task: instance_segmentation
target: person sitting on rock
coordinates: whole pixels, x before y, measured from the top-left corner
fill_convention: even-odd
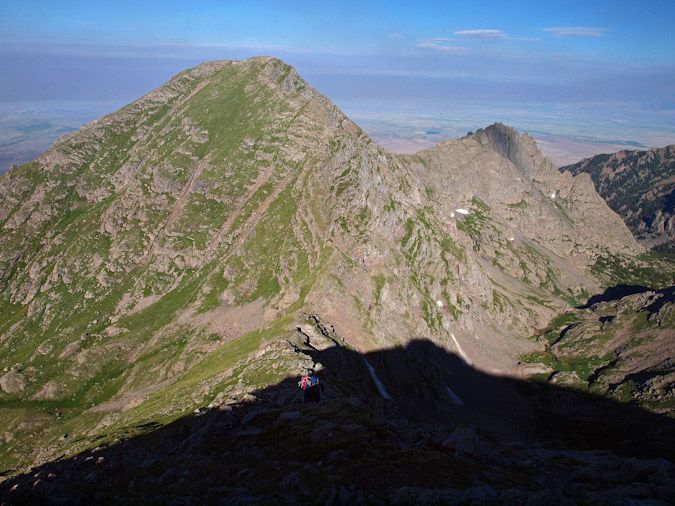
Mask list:
[[[303,403],[318,403],[320,400],[320,395],[325,389],[324,385],[315,374],[313,370],[309,370],[300,380],[298,384],[304,391]]]

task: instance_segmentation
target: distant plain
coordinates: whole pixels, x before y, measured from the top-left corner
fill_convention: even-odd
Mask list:
[[[338,104],[347,115],[368,132],[373,139],[391,151],[401,153],[410,153],[430,147],[443,140],[458,138],[496,122],[500,122],[534,138],[542,152],[560,167],[600,153],[612,153],[627,149],[645,149],[664,146],[675,143],[675,122],[671,111],[647,111],[634,109],[616,104],[590,104],[560,105],[543,103],[471,104],[464,102],[440,102],[421,104],[409,102],[384,102],[346,101]]]
[[[612,153],[626,149],[645,149],[664,146],[675,143],[675,121],[670,110],[643,112],[618,105],[598,104],[585,104],[563,106],[543,103],[528,103],[501,105],[488,103],[477,105],[464,102],[416,102],[412,100],[358,100],[350,98],[338,98],[335,103],[377,142],[394,153],[411,153],[431,147],[444,140],[458,138],[495,122],[501,122],[533,137],[544,154],[558,166],[563,166],[600,153]],[[10,167],[28,162],[44,153],[57,138],[125,105],[125,100],[103,101],[55,101],[0,103],[0,174],[5,173]]]
[[[62,135],[75,131],[85,124],[122,107],[125,103],[119,102],[97,102],[51,101],[49,102],[28,102],[0,103],[0,174],[7,172],[12,166],[26,163],[38,157],[47,151],[52,143]]]

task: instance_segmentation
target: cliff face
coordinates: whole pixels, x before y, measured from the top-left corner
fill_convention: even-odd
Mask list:
[[[673,218],[675,207],[675,198],[673,194],[675,187],[675,144],[667,147],[642,151],[623,151],[610,155],[598,155],[560,169],[576,175],[585,173],[590,175],[599,193],[613,210],[621,217],[643,246],[665,250],[672,250],[675,242],[675,222]]]
[[[8,468],[70,452],[147,420],[164,423],[187,411],[262,387],[317,364],[289,359],[270,361],[269,367],[254,367],[270,349],[314,328],[330,330],[336,344],[362,352],[399,347],[422,338],[480,368],[507,373],[538,344],[526,337],[557,313],[599,291],[604,281],[591,268],[600,257],[625,258],[643,251],[620,220],[594,191],[589,177],[560,173],[537,149],[533,140],[499,124],[457,141],[448,141],[412,156],[394,156],[378,146],[326,98],[307,85],[290,66],[272,58],[255,58],[241,62],[212,62],[184,72],[141,99],[60,140],[43,156],[0,178],[0,306],[3,316],[0,322],[0,398],[8,427],[2,449],[2,465]],[[395,365],[380,365],[391,379],[398,377]],[[38,435],[29,445],[26,434]]]

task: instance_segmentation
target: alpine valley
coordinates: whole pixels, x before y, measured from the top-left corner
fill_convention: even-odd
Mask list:
[[[640,246],[622,220],[598,194],[588,173],[559,172],[528,137],[500,123],[409,156],[388,153],[280,59],[258,57],[243,61],[214,61],[185,71],[137,101],[58,140],[46,154],[0,177],[0,504],[626,504],[671,504],[675,491],[675,263]],[[313,368],[327,388],[319,404],[305,405],[296,381]]]

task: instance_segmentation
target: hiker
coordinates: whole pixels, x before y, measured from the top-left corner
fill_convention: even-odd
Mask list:
[[[325,389],[324,384],[320,382],[319,378],[311,370],[299,380],[298,384],[304,391],[303,403],[318,403],[320,400],[320,395]]]

